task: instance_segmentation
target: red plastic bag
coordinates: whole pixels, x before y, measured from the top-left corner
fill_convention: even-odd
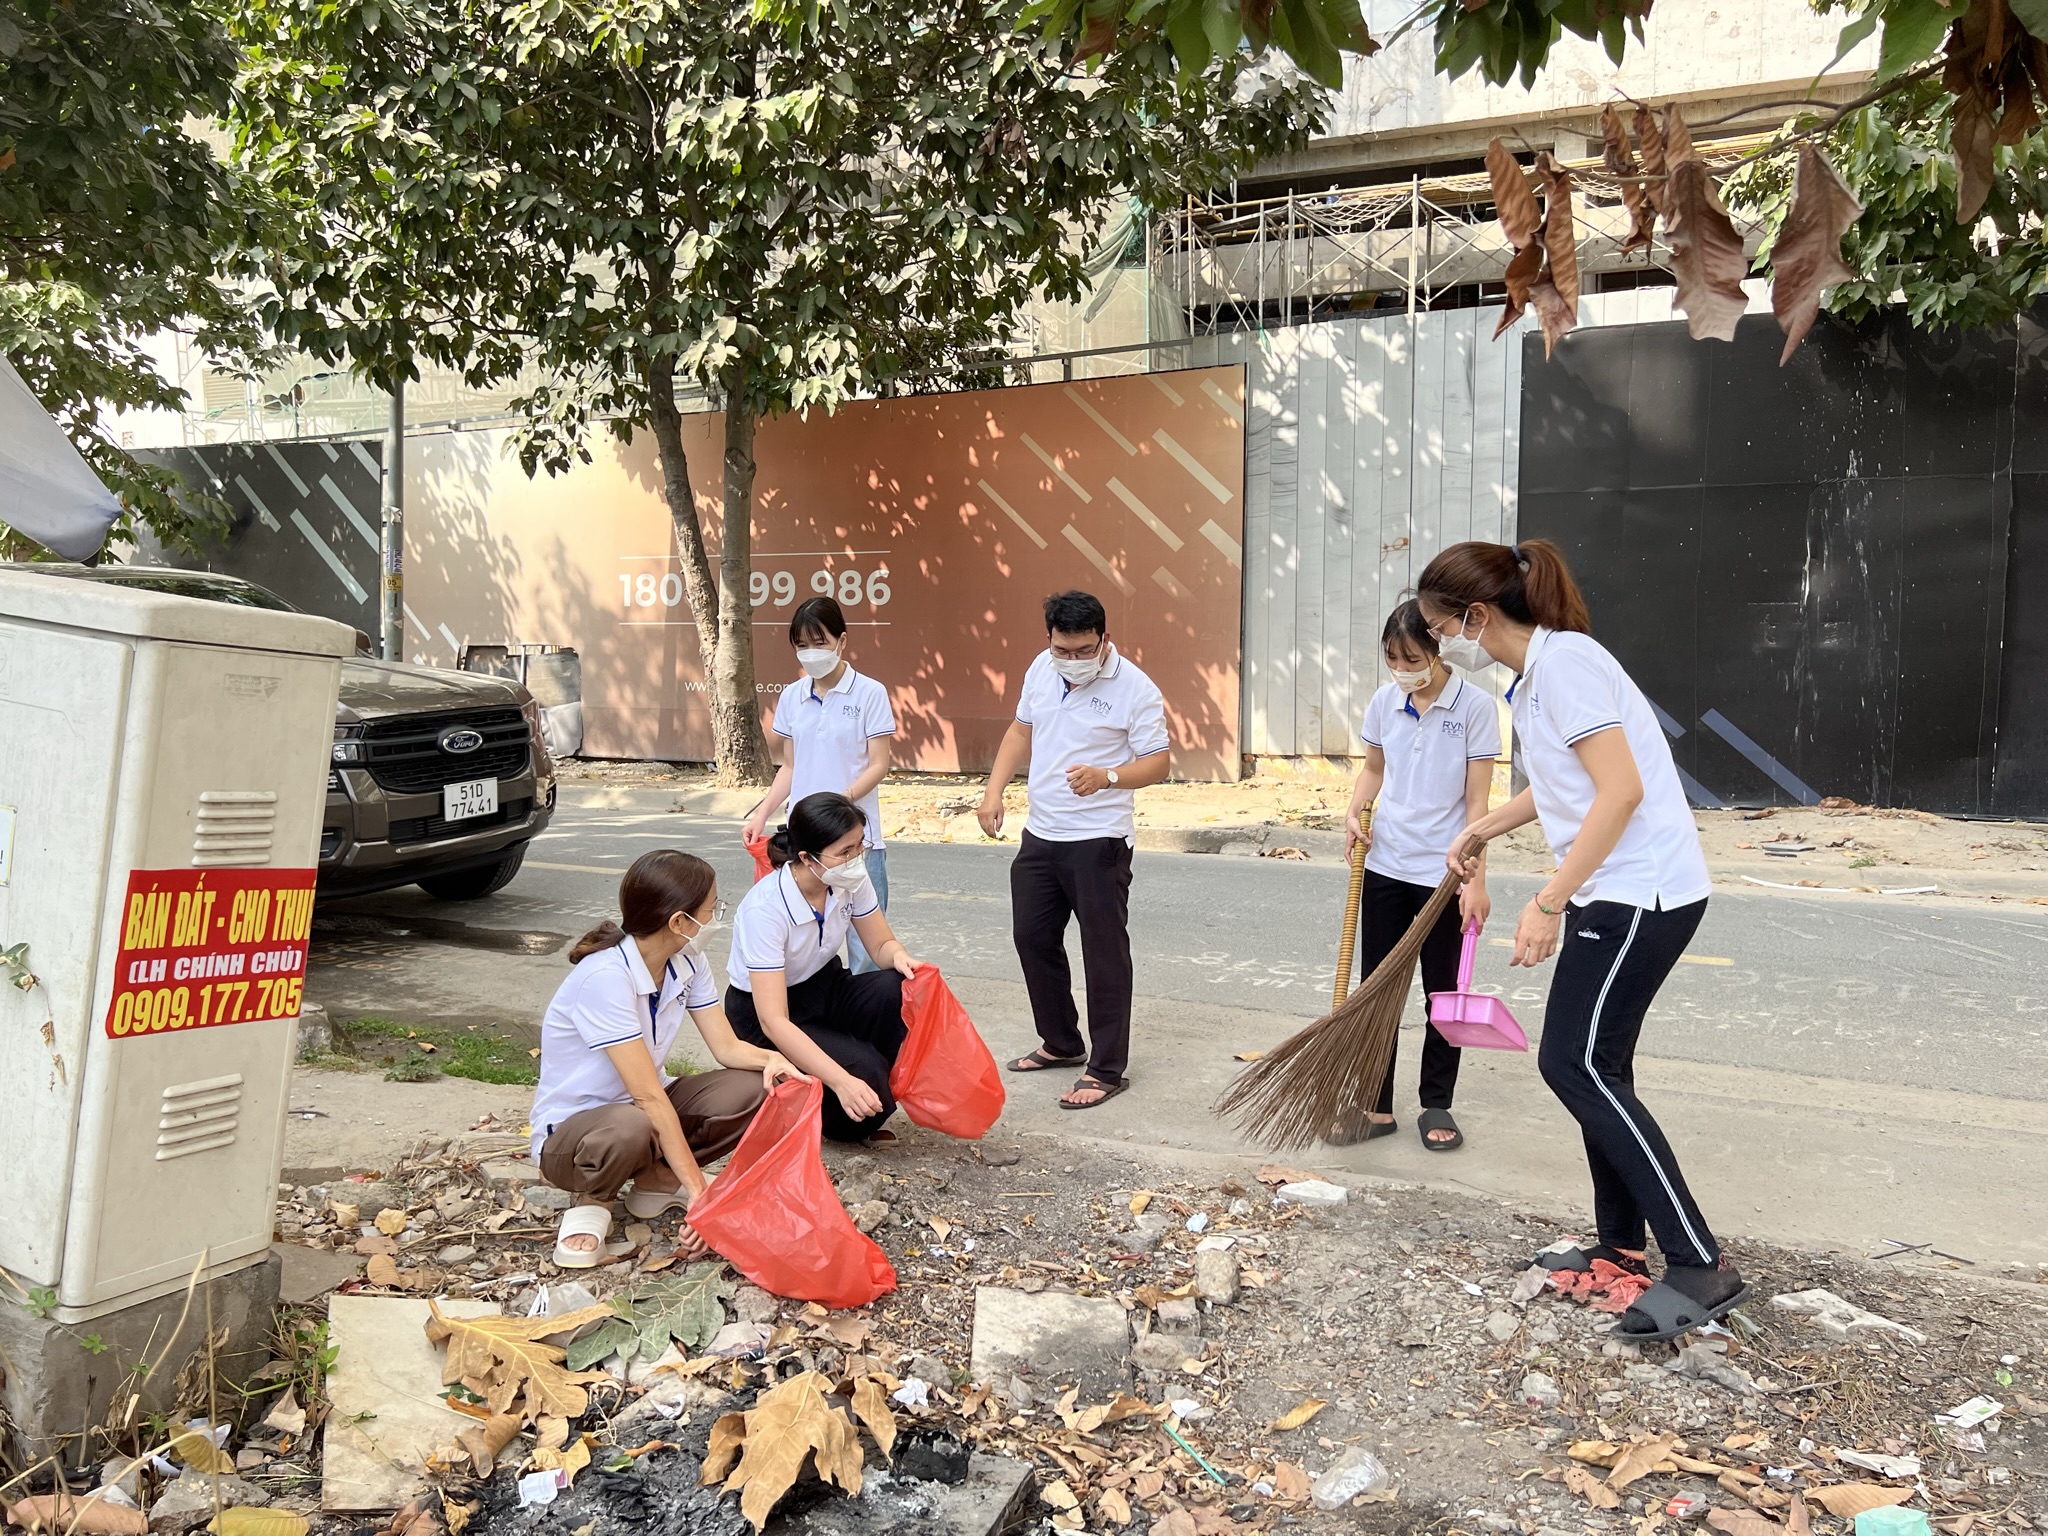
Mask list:
[[[903,1019],[909,1034],[891,1072],[890,1086],[898,1105],[915,1124],[961,1139],[978,1139],[998,1120],[1004,1106],[1005,1094],[998,1067],[975,1026],[934,965],[920,964],[903,985]]]
[[[727,1167],[688,1212],[688,1225],[747,1278],[773,1294],[837,1308],[859,1307],[896,1288],[896,1274],[880,1247],[854,1228],[821,1158],[822,1083],[811,1079],[782,1082],[771,1092],[733,1152]]]
[[[743,831],[743,844],[753,859],[756,883],[775,871],[768,852],[768,839],[764,836],[750,836]]]

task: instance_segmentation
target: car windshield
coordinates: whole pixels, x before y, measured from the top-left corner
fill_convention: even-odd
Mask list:
[[[256,585],[236,580],[224,580],[204,573],[122,570],[96,573],[97,580],[176,595],[282,612],[298,611],[280,597]]]

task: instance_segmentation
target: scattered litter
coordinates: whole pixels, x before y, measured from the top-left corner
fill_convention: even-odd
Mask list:
[[[1196,1212],[1187,1219],[1186,1228],[1189,1232],[1199,1234],[1205,1231],[1208,1225],[1209,1218],[1206,1212]]]
[[[1770,856],[1789,857],[1814,850],[1814,845],[1794,842],[1763,844],[1762,851]]]
[[[1343,1508],[1360,1495],[1378,1492],[1387,1487],[1391,1480],[1387,1469],[1370,1451],[1358,1445],[1347,1448],[1313,1483],[1312,1501],[1318,1509],[1328,1512]]]
[[[1204,1236],[1198,1244],[1195,1251],[1199,1253],[1216,1252],[1228,1252],[1237,1244],[1237,1238],[1229,1234],[1216,1233]]]
[[[1698,1519],[1704,1514],[1708,1507],[1708,1501],[1703,1497],[1695,1495],[1677,1495],[1670,1499],[1665,1507],[1665,1513],[1675,1519],[1683,1521]]]
[[[1882,1241],[1890,1247],[1868,1256],[1873,1259],[1895,1259],[1909,1254],[1922,1253],[1950,1260],[1957,1263],[1974,1267],[1976,1261],[1935,1248],[1929,1242],[1909,1243],[1897,1239],[1883,1237]]]
[[[1898,1505],[1890,1505],[1866,1511],[1855,1516],[1855,1536],[1931,1536],[1931,1530],[1926,1513],[1916,1510],[1910,1510]]]
[[[545,1469],[522,1475],[517,1483],[520,1508],[553,1503],[564,1485],[563,1474],[560,1469]]]
[[[914,1377],[905,1381],[891,1396],[893,1401],[902,1406],[920,1409],[929,1407],[929,1386],[924,1380]]]
[[[1848,1465],[1892,1479],[1916,1479],[1921,1474],[1921,1462],[1918,1457],[1889,1455],[1849,1450],[1837,1452],[1837,1459]]]
[[[1922,886],[1890,888],[1881,888],[1880,893],[1886,895],[1938,894],[1941,888],[1935,884]]]
[[[1310,1178],[1282,1185],[1278,1191],[1280,1197],[1295,1204],[1320,1207],[1342,1206],[1348,1202],[1349,1194],[1347,1189],[1320,1179]]]
[[[1711,1382],[1739,1395],[1754,1395],[1757,1389],[1754,1380],[1746,1370],[1727,1361],[1722,1355],[1707,1344],[1695,1342],[1685,1346],[1665,1368],[1673,1374]]]
[[[1936,1417],[1936,1422],[1962,1430],[1973,1429],[1996,1417],[2004,1411],[2004,1404],[1981,1394]]]
[[[1772,1298],[1770,1305],[1779,1310],[1810,1316],[1829,1334],[1845,1339],[1859,1333],[1891,1332],[1915,1344],[1924,1344],[1927,1338],[1921,1332],[1876,1313],[1868,1311],[1824,1288],[1781,1294]]]

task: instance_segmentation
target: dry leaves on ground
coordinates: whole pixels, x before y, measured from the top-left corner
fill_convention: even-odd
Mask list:
[[[146,1536],[149,1521],[140,1511],[113,1504],[102,1498],[79,1499],[68,1494],[32,1495],[7,1506],[8,1523],[41,1530],[75,1532],[82,1536]]]
[[[1813,1489],[1805,1495],[1811,1503],[1818,1505],[1839,1518],[1848,1519],[1872,1509],[1905,1503],[1916,1495],[1914,1487],[1896,1488],[1866,1483],[1853,1483]]]
[[[438,1495],[427,1495],[409,1502],[393,1513],[387,1524],[376,1531],[373,1536],[446,1536],[446,1528],[436,1506],[439,1501]]]
[[[1595,1508],[1610,1509],[1619,1507],[1621,1501],[1619,1493],[1581,1464],[1574,1463],[1564,1469],[1563,1481],[1569,1490],[1584,1499]]]
[[[763,1528],[775,1504],[813,1461],[819,1476],[856,1496],[861,1490],[863,1456],[855,1429],[826,1399],[834,1384],[818,1372],[804,1372],[761,1394],[752,1410],[722,1415],[713,1426],[700,1480],[707,1486],[723,1481],[724,1490],[741,1492],[741,1511],[758,1532]]]
[[[722,1262],[695,1263],[681,1274],[653,1280],[613,1299],[605,1325],[567,1345],[566,1363],[571,1371],[581,1371],[616,1352],[626,1359],[656,1359],[667,1349],[672,1338],[685,1350],[706,1344],[725,1323],[724,1298],[731,1294],[732,1284]],[[563,1326],[553,1332],[566,1333],[572,1330]]]
[[[1284,1431],[1300,1428],[1311,1420],[1327,1406],[1325,1401],[1311,1398],[1305,1400],[1272,1422],[1270,1428],[1276,1431]]]
[[[496,1459],[519,1433],[523,1420],[521,1414],[508,1412],[493,1415],[484,1422],[458,1432],[455,1438],[460,1452],[468,1458],[475,1476],[484,1480],[492,1475]]]
[[[459,1383],[487,1402],[495,1413],[507,1413],[524,1388],[531,1411],[579,1417],[588,1408],[587,1382],[605,1379],[603,1372],[573,1373],[564,1369],[565,1349],[540,1342],[544,1335],[569,1333],[588,1322],[612,1318],[612,1308],[599,1304],[559,1317],[510,1318],[499,1316],[446,1318],[430,1300],[431,1317],[425,1328],[430,1342],[447,1346],[442,1380],[446,1384]]]
[[[170,1442],[168,1448],[170,1455],[184,1466],[198,1472],[231,1475],[236,1471],[235,1461],[206,1434],[196,1430],[187,1430],[176,1435]]]
[[[562,1472],[565,1486],[573,1486],[576,1476],[590,1464],[591,1452],[587,1438],[581,1437],[559,1449],[543,1447],[536,1450],[528,1463],[534,1470],[558,1470]]]

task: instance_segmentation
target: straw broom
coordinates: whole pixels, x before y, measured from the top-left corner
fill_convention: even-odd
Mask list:
[[[1237,1119],[1247,1137],[1275,1148],[1305,1145],[1326,1136],[1333,1128],[1358,1124],[1369,1112],[1386,1076],[1422,944],[1463,882],[1449,871],[1399,942],[1363,982],[1328,1013],[1249,1065],[1217,1103],[1217,1113]]]
[[[1332,1009],[1340,1006],[1349,993],[1353,969],[1362,898],[1363,879],[1365,871],[1366,844],[1362,841],[1352,844],[1345,915],[1340,935],[1339,954],[1333,986]],[[1367,810],[1365,824],[1369,835],[1371,811]]]

